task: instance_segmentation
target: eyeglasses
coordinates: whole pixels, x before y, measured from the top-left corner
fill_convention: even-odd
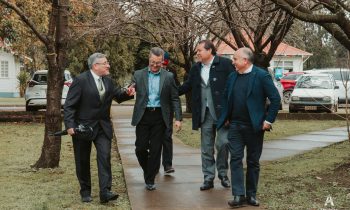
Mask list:
[[[163,62],[162,61],[158,62],[150,61],[150,65],[154,66],[158,66],[162,65]]]
[[[109,65],[109,62],[107,61],[103,63],[94,63],[96,64],[105,65]]]

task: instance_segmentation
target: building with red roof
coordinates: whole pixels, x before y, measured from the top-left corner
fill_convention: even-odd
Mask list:
[[[275,54],[270,62],[270,66],[272,69],[281,68],[283,69],[283,72],[293,72],[291,71],[298,72],[303,71],[303,65],[306,60],[313,54],[294,47],[282,42],[277,48]],[[235,51],[228,45],[224,42],[220,42],[220,43],[217,47],[217,52],[218,54],[232,59],[233,55]],[[234,45],[236,45],[233,37],[232,34],[226,35],[226,39],[230,41]],[[264,50],[266,52],[269,48],[269,44]]]

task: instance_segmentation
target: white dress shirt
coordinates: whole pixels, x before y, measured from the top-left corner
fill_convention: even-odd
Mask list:
[[[210,69],[215,56],[214,56],[211,61],[207,64],[202,63],[201,66],[201,76],[203,80],[206,85],[208,84]]]

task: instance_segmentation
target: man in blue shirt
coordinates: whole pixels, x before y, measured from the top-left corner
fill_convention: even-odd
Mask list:
[[[174,80],[173,74],[161,68],[162,66],[164,52],[161,48],[155,47],[150,50],[149,59],[149,67],[134,72],[133,83],[135,84],[136,96],[136,100],[133,113],[132,121],[132,125],[136,127],[136,133],[135,152],[140,165],[142,167],[147,190],[151,191],[156,189],[154,182],[157,173],[160,167],[160,163],[162,144],[166,137],[166,129],[170,127],[172,123],[171,112],[175,112],[175,128],[180,131],[182,116],[177,87]]]

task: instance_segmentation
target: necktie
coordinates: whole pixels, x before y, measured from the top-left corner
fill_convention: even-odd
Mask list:
[[[102,101],[104,97],[105,93],[105,90],[103,86],[103,82],[101,76],[98,80],[98,89],[101,102]]]

